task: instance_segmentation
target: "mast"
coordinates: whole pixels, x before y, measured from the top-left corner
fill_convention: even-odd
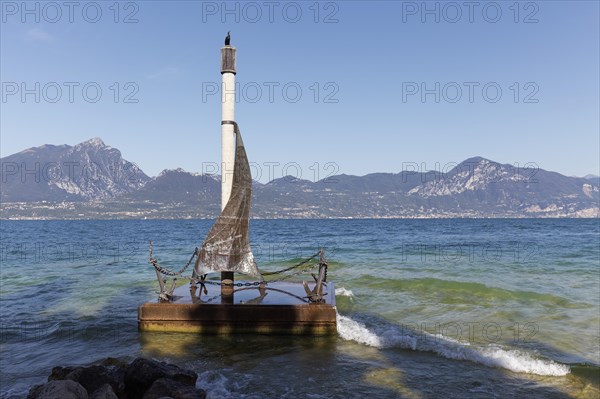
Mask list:
[[[235,83],[235,48],[229,45],[229,34],[225,46],[221,49],[222,59],[222,150],[222,211],[210,229],[203,242],[194,267],[194,271],[197,276],[203,276],[209,273],[221,273],[222,299],[232,300],[234,272],[255,277],[263,281],[262,275],[257,267],[250,244],[249,229],[249,223],[252,198],[252,178],[248,159],[238,124],[234,121]]]
[[[229,32],[225,40],[225,46],[221,48],[221,63],[222,85],[221,89],[222,97],[222,112],[221,133],[222,137],[221,160],[221,210],[223,211],[230,197],[233,180],[233,174],[235,154],[235,136],[233,123],[235,119],[234,113],[235,97],[236,54],[236,48],[230,45],[230,35]],[[234,272],[221,272],[221,281],[228,280],[234,281]]]

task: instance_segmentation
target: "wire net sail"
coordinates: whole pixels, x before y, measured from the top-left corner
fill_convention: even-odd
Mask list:
[[[234,126],[234,130],[236,137],[236,147],[231,195],[225,207],[205,238],[199,255],[196,261],[194,271],[199,275],[221,272],[234,272],[253,276],[262,280],[262,276],[258,270],[249,242],[249,217],[251,205],[252,189],[252,179],[248,160],[239,128],[236,122],[231,122]]]

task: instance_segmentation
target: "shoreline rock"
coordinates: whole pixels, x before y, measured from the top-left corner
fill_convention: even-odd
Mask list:
[[[206,391],[196,388],[197,373],[169,363],[142,358],[138,358],[129,364],[109,358],[97,365],[73,367],[54,367],[48,379],[48,383],[34,386],[29,391],[27,399],[156,399],[161,398],[184,399],[206,399]]]

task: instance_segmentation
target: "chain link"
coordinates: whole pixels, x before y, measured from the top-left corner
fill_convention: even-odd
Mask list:
[[[206,284],[243,287],[257,286],[263,283],[271,283],[283,281],[302,273],[317,266],[319,264],[304,266],[313,259],[322,254],[320,251],[299,263],[290,267],[278,271],[261,273],[265,276],[280,274],[305,266],[302,269],[295,273],[289,274],[279,279],[266,281],[261,282],[261,281],[242,283],[227,283],[211,281],[201,281]],[[182,269],[178,271],[174,271],[161,266],[156,258],[153,257],[153,245],[151,240],[150,243],[150,250],[149,263],[160,273],[166,276],[174,277],[175,279],[179,278],[193,280],[197,282],[201,282],[193,276],[182,276],[194,259],[195,257],[199,255],[199,249],[196,247],[188,262],[184,265]]]
[[[178,278],[190,280],[190,285],[199,284],[202,292],[202,286],[207,285],[234,287],[246,287],[244,289],[248,289],[252,287],[266,286],[270,284],[284,281],[298,275],[306,273],[312,269],[318,267],[318,268],[325,267],[323,283],[327,281],[327,270],[328,264],[325,258],[323,249],[310,257],[288,268],[272,272],[265,272],[261,274],[267,276],[271,276],[288,272],[297,269],[294,273],[289,273],[277,279],[248,282],[239,282],[209,281],[205,280],[206,275],[198,277],[195,272],[190,276],[184,276],[183,274],[194,260],[200,253],[199,249],[196,247],[192,255],[186,264],[178,271],[174,271],[161,266],[156,258],[153,257],[153,244],[150,240],[149,249],[149,261],[158,273],[165,276],[164,283],[166,283],[166,277],[173,277],[173,283],[171,289],[159,293],[160,300],[165,301],[169,301],[172,297],[176,282]],[[319,262],[315,264],[309,264],[309,262],[317,257],[319,255]],[[209,298],[205,303],[212,301],[214,298]],[[304,300],[303,298],[298,297],[299,299]],[[220,296],[218,294],[215,298]],[[268,288],[278,290],[274,288]]]
[[[160,266],[157,259],[152,257],[153,253],[153,245],[151,240],[150,242],[150,248],[149,263],[151,263],[157,271],[164,275],[169,276],[178,276],[183,277],[182,274],[189,266],[192,262],[195,257],[199,255],[199,249],[196,247],[192,255],[189,260],[180,271],[176,272]]]
[[[294,269],[303,265],[307,263],[316,257],[320,255],[320,252],[317,252],[317,253],[308,258],[301,262],[295,265],[285,269],[273,272],[269,272],[261,273],[264,275],[271,275],[280,274]]]
[[[286,291],[280,289],[272,288],[267,288],[265,289],[270,290],[286,294],[291,296],[294,297],[302,302],[309,303],[311,302],[306,298],[303,298]],[[202,299],[198,295],[197,300],[201,302],[206,304],[214,301],[221,298],[223,294],[218,294],[206,299]],[[242,288],[239,290],[246,290],[250,288],[248,288]]]

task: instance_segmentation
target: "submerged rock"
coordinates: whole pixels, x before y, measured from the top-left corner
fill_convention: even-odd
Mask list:
[[[125,372],[122,368],[111,366],[107,367],[98,365],[94,365],[87,367],[54,367],[51,374],[48,379],[49,381],[54,380],[72,380],[82,385],[88,393],[92,393],[105,384],[109,384],[114,392],[120,397],[124,396],[125,388],[124,380]]]
[[[88,394],[84,387],[72,380],[54,380],[42,385],[38,385],[31,388],[27,397],[27,399],[88,399]]]
[[[128,366],[125,375],[125,380],[126,392],[129,399],[141,399],[146,391],[151,387],[156,380],[161,379],[167,379],[179,382],[186,385],[194,387],[197,379],[197,374],[193,371],[184,369],[172,364],[141,358],[137,358]]]
[[[112,388],[110,384],[104,384],[90,395],[89,394],[89,399],[119,399],[117,395],[115,393]]]
[[[27,399],[156,399],[161,398],[184,399],[206,399],[206,392],[195,387],[197,376],[196,372],[182,368],[172,364],[137,357],[130,365],[113,358],[109,358],[94,365],[83,367],[54,367],[48,379],[49,383],[35,386],[31,388]]]
[[[158,399],[168,397],[175,399],[206,399],[206,393],[204,390],[198,389],[191,385],[165,378],[162,378],[155,381],[149,389],[145,393],[142,399]]]

